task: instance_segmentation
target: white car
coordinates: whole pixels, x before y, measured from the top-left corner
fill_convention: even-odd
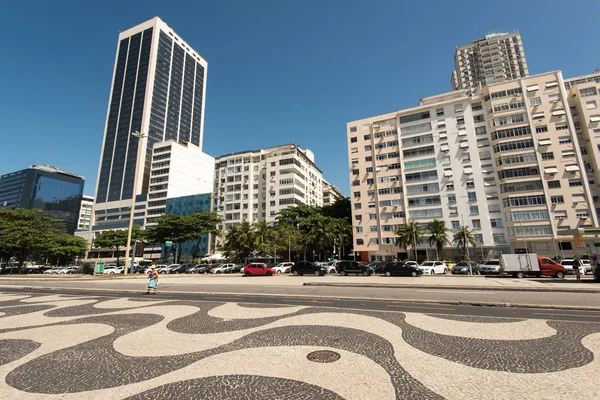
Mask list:
[[[221,264],[211,269],[210,272],[213,274],[229,273],[235,266],[235,264],[229,263],[224,263],[226,264]]]
[[[590,260],[585,259],[581,259],[581,263],[580,272],[584,274],[584,275],[588,273],[592,273],[592,268]],[[564,259],[560,261],[560,264],[564,266],[567,271],[567,274],[573,274],[574,272],[573,267],[574,259]]]
[[[289,273],[294,264],[293,262],[282,262],[273,267],[277,274],[285,273]]]
[[[445,263],[440,261],[424,261],[419,267],[420,270],[423,271],[423,274],[446,274],[447,272],[447,267]]]
[[[104,274],[118,274],[120,273],[120,269],[115,266],[114,267],[110,267],[104,268],[103,273]]]
[[[159,274],[167,274],[172,266],[177,266],[177,264],[173,264],[169,266],[165,265],[158,265],[157,264],[156,269]]]
[[[421,266],[415,261],[406,261],[405,264],[406,266],[410,266],[414,267],[418,269]]]

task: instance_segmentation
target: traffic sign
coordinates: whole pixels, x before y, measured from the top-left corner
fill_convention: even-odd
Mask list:
[[[172,241],[166,241],[165,243],[165,247],[172,247]]]

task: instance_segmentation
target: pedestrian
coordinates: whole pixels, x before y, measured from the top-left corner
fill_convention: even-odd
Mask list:
[[[581,275],[580,268],[582,264],[580,259],[579,257],[575,257],[573,264],[573,268],[576,278],[577,282],[581,280]]]
[[[157,293],[158,279],[159,274],[154,266],[152,266],[148,276],[147,292],[144,294],[150,294],[151,290],[152,289],[153,289],[153,293],[152,294],[156,295]]]

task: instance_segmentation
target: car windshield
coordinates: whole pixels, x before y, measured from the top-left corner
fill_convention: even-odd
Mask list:
[[[499,261],[497,260],[489,260],[485,262],[484,265],[489,266],[497,266],[499,265]]]
[[[424,267],[434,266],[434,262],[428,261],[425,262],[420,265]]]
[[[566,265],[573,265],[574,261],[575,260],[562,260],[561,263],[563,266]]]

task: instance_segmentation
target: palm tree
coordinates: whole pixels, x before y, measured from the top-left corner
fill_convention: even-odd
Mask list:
[[[326,249],[333,244],[336,234],[335,228],[333,224],[333,218],[320,215],[317,215],[312,221],[310,231],[308,237],[308,242],[312,244],[324,253]]]
[[[438,259],[442,254],[444,245],[450,243],[448,235],[449,228],[446,227],[445,222],[446,221],[434,219],[427,224],[427,230],[430,235],[428,239],[428,244],[436,248]]]
[[[231,227],[226,233],[224,248],[227,251],[231,251],[235,252],[238,258],[243,258],[247,256],[251,250],[253,250],[256,239],[256,233],[252,225],[244,220],[241,224]]]
[[[344,249],[348,244],[352,243],[352,226],[348,223],[346,219],[342,218],[335,218],[332,222],[332,228],[334,232],[335,240],[340,246],[339,253],[338,255],[340,259],[344,256]]]
[[[457,244],[457,250],[461,247],[463,248],[463,256],[467,255],[466,254],[467,248],[468,245],[475,246],[476,244],[475,238],[471,230],[466,226],[460,226],[458,230],[454,235],[453,239]]]
[[[408,250],[408,246],[413,247],[414,251],[415,261],[417,261],[417,249],[416,244],[421,241],[421,237],[423,230],[421,226],[415,221],[410,221],[410,222],[398,228],[395,233],[398,237],[398,242],[401,248],[403,247]]]

